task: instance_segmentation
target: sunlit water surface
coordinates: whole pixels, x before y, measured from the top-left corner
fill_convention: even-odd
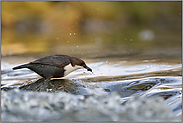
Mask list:
[[[118,93],[121,97],[121,102],[123,102],[131,97],[135,95],[137,96],[146,97],[160,96],[164,98],[166,102],[171,108],[176,116],[180,116],[182,113],[182,65],[180,64],[163,62],[159,63],[154,60],[143,60],[139,62],[123,60],[119,61],[105,61],[98,59],[98,61],[86,60],[87,65],[93,70],[93,73],[86,71],[86,69],[79,69],[71,73],[65,77],[51,80],[51,83],[54,85],[51,89],[52,92],[64,91],[70,93],[78,95],[85,95],[85,96],[94,94],[99,95],[105,94],[107,95],[114,91]],[[1,66],[1,75],[2,79],[1,84],[1,88],[7,88],[12,87],[19,88],[25,90],[37,91],[41,91],[41,86],[42,80],[40,76],[28,69],[22,69],[13,71],[12,67],[28,62],[29,60],[34,58],[26,58],[22,60],[22,63],[10,62],[6,61],[2,61]]]

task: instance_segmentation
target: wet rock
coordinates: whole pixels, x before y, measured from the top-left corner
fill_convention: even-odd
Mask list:
[[[56,93],[25,91],[18,89],[11,89],[13,90],[6,91],[2,90],[1,97],[1,115],[2,121],[20,121],[18,122],[25,121],[181,121],[181,117],[175,117],[175,116],[169,106],[165,103],[163,98],[159,97],[146,98],[140,97],[132,97],[128,99],[125,103],[121,104],[121,97],[115,92],[113,92],[109,95],[90,95],[86,99],[84,95],[75,95],[64,92],[60,92]]]
[[[74,81],[78,81],[80,80],[75,80],[59,79],[54,79],[48,82],[45,82],[45,79],[43,78],[39,79],[32,79],[25,82],[22,85],[18,86],[13,86],[5,87],[1,87],[1,90],[7,91],[13,89],[17,88],[17,89],[30,91],[45,92],[43,91],[50,92],[57,92],[62,91],[74,94],[79,94],[83,93],[81,91],[77,91],[78,88],[83,89],[82,85],[81,85],[78,83]]]

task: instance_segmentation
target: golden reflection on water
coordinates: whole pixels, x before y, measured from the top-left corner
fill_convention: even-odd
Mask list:
[[[171,56],[173,56],[181,51],[181,2],[123,2],[125,1],[117,2],[106,2],[108,1],[100,2],[68,2],[26,1],[13,2],[3,1],[2,4],[2,37],[1,42],[2,50],[1,55],[3,56],[42,53],[53,54],[63,54],[76,55],[78,54],[90,57],[95,57],[99,58],[113,55],[113,56],[118,57],[121,55],[125,56],[143,53],[147,52],[147,56],[155,52],[161,52],[154,55],[161,55],[164,50],[167,53]],[[109,7],[111,11],[108,11]],[[145,9],[148,12],[144,12]]]

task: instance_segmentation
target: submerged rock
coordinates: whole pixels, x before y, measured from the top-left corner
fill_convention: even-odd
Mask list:
[[[93,95],[87,96],[70,94],[65,92],[51,93],[45,92],[41,92],[25,91],[17,89],[13,89],[8,91],[1,90],[1,115],[2,121],[16,122],[27,121],[181,121],[181,117],[175,117],[175,116],[169,106],[165,103],[163,98],[159,97],[143,98],[145,97],[133,97],[122,103],[121,97],[115,92],[113,92],[109,95]]]

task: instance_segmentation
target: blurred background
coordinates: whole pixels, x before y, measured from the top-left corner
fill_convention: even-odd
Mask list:
[[[182,32],[181,28],[182,18],[182,1],[168,2],[125,2],[121,1],[117,2],[74,2],[58,2],[36,1],[38,2],[28,1],[15,2],[9,1],[3,1],[1,4],[1,28],[2,32],[1,43],[1,56],[24,55],[42,55],[65,54],[94,59],[95,58],[101,58],[136,57],[146,57],[151,59],[158,58],[177,59],[181,59],[181,48],[182,44],[181,39]]]

